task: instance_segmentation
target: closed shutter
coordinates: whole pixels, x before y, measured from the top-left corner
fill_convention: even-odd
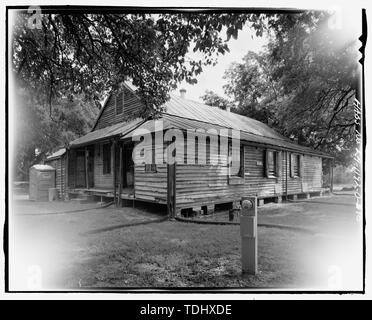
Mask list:
[[[291,178],[294,177],[294,161],[293,156],[294,156],[291,152],[290,157],[290,176]]]
[[[281,156],[281,152],[276,152],[276,176],[279,177],[281,176],[281,161],[282,163],[281,159],[282,158]]]
[[[298,173],[299,171],[299,177],[302,177],[303,175],[303,155],[300,155],[298,156],[299,160],[299,164],[298,162],[299,168]]]

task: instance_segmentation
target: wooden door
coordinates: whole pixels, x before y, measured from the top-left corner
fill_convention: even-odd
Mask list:
[[[89,188],[94,187],[94,149],[94,145],[87,147],[88,155],[87,164],[88,162],[88,171],[87,169],[88,175],[88,186]]]
[[[77,188],[82,188],[86,186],[85,171],[85,150],[77,150],[76,153],[76,173],[75,177],[76,185]]]
[[[132,156],[133,149],[133,145],[124,145],[123,154],[124,168],[123,172],[124,178],[123,176],[124,187],[128,188],[132,188],[134,185],[134,164]]]

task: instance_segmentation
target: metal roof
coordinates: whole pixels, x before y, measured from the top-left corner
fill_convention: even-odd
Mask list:
[[[257,135],[272,138],[289,141],[289,139],[283,136],[265,124],[261,122],[248,117],[244,116],[215,107],[210,106],[191,100],[186,99],[173,94],[170,94],[171,98],[164,105],[167,114],[174,115],[189,119],[215,124],[224,127],[243,131]]]
[[[52,154],[46,158],[47,160],[48,161],[56,159],[60,157],[65,154],[66,150],[65,148],[62,148]]]
[[[279,139],[255,134],[241,130],[240,131],[240,140],[268,146],[275,149],[284,149],[294,151],[301,153],[311,154],[324,157],[331,158],[328,154],[314,150],[311,148],[299,145],[288,139]],[[193,130],[204,129],[206,133],[209,129],[216,129],[218,133],[219,130],[228,128],[223,126],[213,124],[206,122],[184,118],[168,114],[164,114],[161,118],[162,122],[162,130],[174,129],[187,130]],[[155,120],[149,120],[135,128],[139,130],[144,129],[153,132],[160,130],[161,127],[157,127],[155,131]],[[122,140],[130,138],[136,133],[136,129],[130,132],[122,135]]]
[[[221,129],[226,128],[231,129],[240,130],[240,135],[242,140],[260,144],[263,144],[278,148],[282,148],[310,154],[314,154],[324,157],[333,158],[325,153],[314,150],[311,148],[302,146],[283,136],[265,124],[251,118],[194,101],[170,94],[170,99],[163,105],[165,110],[161,117],[163,120],[163,130],[171,128],[176,128],[185,130],[189,129],[193,130],[201,128],[207,130],[212,128],[217,129]],[[137,128],[146,129],[154,133],[154,120],[135,119],[134,121],[120,123],[97,130],[92,131],[86,135],[70,143],[70,147],[77,147],[89,144],[97,141],[104,140],[116,136],[122,139],[126,139],[131,137],[131,132]]]
[[[70,143],[70,147],[74,148],[90,144],[99,141],[108,139],[115,136],[120,136],[134,129],[139,125],[145,121],[145,120],[139,118],[128,122],[123,122],[110,126],[97,130],[89,132],[89,133],[75,140]]]

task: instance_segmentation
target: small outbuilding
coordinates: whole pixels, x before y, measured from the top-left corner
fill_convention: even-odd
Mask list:
[[[55,187],[55,169],[49,165],[37,164],[30,168],[30,172],[29,177],[30,177],[29,198],[30,200],[39,201],[48,201],[49,197],[49,189]]]

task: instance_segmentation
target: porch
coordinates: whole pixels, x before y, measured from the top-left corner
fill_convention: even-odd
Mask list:
[[[73,198],[81,196],[79,195],[95,196],[105,198],[114,198],[114,194],[116,199],[117,198],[119,197],[119,193],[116,189],[115,194],[113,188],[76,188],[74,189],[69,189],[68,192],[70,198]],[[123,199],[134,200],[135,198],[134,192],[134,188],[123,188],[121,191],[120,198]]]

